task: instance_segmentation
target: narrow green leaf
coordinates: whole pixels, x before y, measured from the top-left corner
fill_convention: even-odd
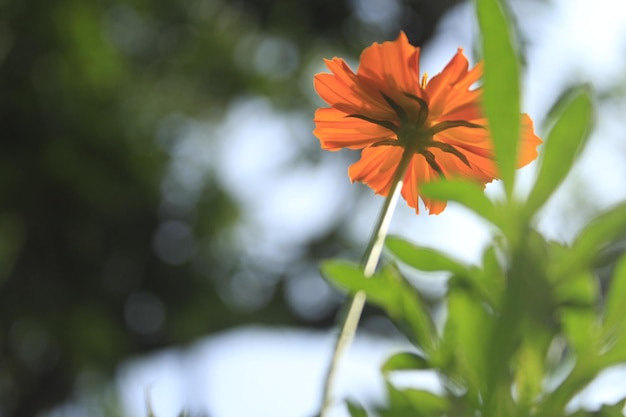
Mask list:
[[[565,99],[560,101],[556,111],[558,118],[547,137],[543,147],[543,151],[538,176],[533,189],[529,197],[526,208],[529,216],[533,215],[546,201],[566,176],[585,143],[590,131],[592,115],[592,105],[588,87],[573,90]]]
[[[449,407],[449,403],[447,399],[428,391],[415,389],[406,389],[401,391],[412,407],[417,411],[419,415],[428,416],[434,416],[441,415],[447,411]]]
[[[626,233],[626,202],[622,202],[599,216],[590,222],[588,226],[581,232],[574,244],[573,249],[576,256],[586,253],[593,253],[602,246],[611,242],[616,238]]]
[[[483,254],[482,261],[482,268],[472,268],[471,275],[472,281],[475,282],[477,287],[481,289],[480,294],[485,300],[490,305],[497,311],[501,311],[501,305],[506,284],[505,273],[498,257],[496,248],[493,245],[486,248]]]
[[[487,354],[488,350],[489,336],[494,323],[493,318],[484,308],[483,303],[462,288],[454,287],[449,290],[447,307],[448,311],[447,319],[444,329],[441,345],[442,350],[453,357],[457,373],[466,381],[470,396],[475,396],[484,389]]]
[[[545,373],[545,357],[547,348],[547,344],[543,342],[542,338],[534,334],[530,334],[524,340],[519,348],[515,358],[516,364],[513,369],[515,370],[515,376],[514,381],[516,388],[518,399],[518,403],[526,408],[532,407],[532,405],[540,395],[543,386]]]
[[[544,397],[537,407],[537,411],[532,414],[538,417],[544,417],[563,416],[565,408],[580,391],[593,381],[602,369],[602,365],[600,365],[594,356],[581,357],[577,356],[576,364],[574,368],[561,383],[556,389]],[[580,364],[584,361],[584,365]]]
[[[429,391],[409,388],[399,389],[388,383],[387,386],[387,391],[389,403],[389,409],[385,410],[380,410],[380,415],[384,417],[398,417],[402,416],[423,417],[431,417],[444,415],[450,410],[451,405],[448,399],[437,395]]]
[[[435,328],[429,313],[416,289],[403,279],[398,270],[392,264],[387,266],[370,278],[365,278],[360,266],[354,263],[333,260],[323,262],[321,266],[322,274],[333,284],[346,290],[352,295],[360,291],[364,291],[367,297],[368,302],[383,309],[390,319],[406,329],[407,336],[413,340],[418,346],[428,352],[432,350],[436,333]]]
[[[400,370],[421,370],[430,369],[431,367],[425,358],[414,353],[406,352],[402,352],[393,355],[382,365],[382,373],[387,373]]]
[[[572,246],[572,249],[566,262],[562,262],[554,266],[550,273],[555,279],[567,279],[575,275],[580,271],[590,268],[598,256],[601,249],[626,233],[626,202],[622,202],[593,220],[581,232]]]
[[[498,257],[497,251],[495,246],[491,245],[484,250],[482,260],[482,266],[471,266],[468,270],[466,275],[456,275],[452,276],[448,283],[450,291],[456,288],[462,289],[478,299],[492,310],[497,312],[501,311],[506,282],[505,273]]]
[[[572,276],[567,280],[559,281],[554,287],[554,292],[555,300],[560,306],[575,307],[591,307],[596,303],[598,295],[599,289],[598,283],[595,275],[588,271],[585,271]]]
[[[610,332],[616,332],[620,338],[626,338],[626,308],[625,304],[626,300],[626,254],[618,262],[615,268],[608,292],[606,298],[606,304],[604,318],[605,329]]]
[[[496,211],[492,202],[488,199],[484,193],[484,189],[477,183],[465,180],[449,180],[447,181],[438,181],[422,184],[420,190],[424,195],[438,200],[447,201],[454,201],[463,205],[488,221],[492,223],[496,223]]]
[[[503,1],[497,0],[476,0],[478,20],[482,37],[482,48],[484,59],[484,101],[485,111],[489,121],[489,127],[494,144],[496,158],[499,166],[499,171],[507,196],[511,197],[514,185],[514,179],[520,133],[520,104],[519,65],[511,25],[503,7]]]
[[[459,262],[450,258],[446,255],[433,249],[417,246],[406,240],[400,237],[391,236],[386,239],[386,247],[398,260],[409,266],[422,271],[449,271],[456,274],[462,274],[466,272],[467,268]]]
[[[389,297],[378,297],[376,293],[371,295],[371,302],[384,309],[388,316],[397,323],[406,328],[405,332],[409,338],[427,353],[431,352],[435,344],[436,330],[430,314],[417,290],[404,280],[397,269],[392,265],[388,265],[374,276],[382,281],[389,290]]]
[[[596,325],[594,311],[590,308],[565,308],[561,310],[561,320],[564,332],[567,338],[580,360],[586,356],[594,354],[593,350],[593,346],[597,333],[594,329]]]
[[[361,407],[361,406],[349,401],[348,400],[346,404],[351,417],[368,417],[367,413],[364,408]]]
[[[332,283],[345,289],[354,287],[366,279],[362,269],[358,264],[351,262],[340,260],[329,260],[321,262],[320,269],[323,276]]]
[[[336,286],[347,291],[353,295],[359,291],[364,291],[369,301],[378,305],[394,304],[396,296],[394,293],[393,286],[388,284],[385,280],[375,276],[367,279],[364,274],[361,266],[355,263],[341,260],[329,260],[321,263],[321,271],[323,276]]]
[[[402,391],[393,386],[388,380],[385,383],[389,405],[391,410],[398,409],[405,409],[408,407],[408,403],[404,395],[402,395]]]

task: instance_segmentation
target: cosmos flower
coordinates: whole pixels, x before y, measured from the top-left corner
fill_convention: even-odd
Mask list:
[[[482,77],[482,63],[470,68],[461,48],[441,72],[428,81],[427,73],[419,80],[419,48],[411,45],[403,31],[395,41],[375,43],[363,51],[356,75],[343,59],[337,57],[325,61],[330,73],[316,74],[314,80],[315,90],[330,107],[318,109],[315,114],[315,133],[323,149],[334,151],[345,148],[362,150],[360,160],[349,167],[349,176],[352,182],[359,181],[365,183],[378,194],[385,196],[389,193],[394,175],[405,151],[413,154],[408,162],[401,192],[408,204],[419,213],[419,197],[430,214],[438,214],[446,207],[446,202],[433,200],[420,195],[420,185],[439,178],[467,178],[484,185],[499,177],[488,126],[481,104],[482,88],[471,88]],[[518,168],[528,164],[537,157],[536,147],[542,142],[534,133],[532,120],[524,113],[521,117],[521,129]]]

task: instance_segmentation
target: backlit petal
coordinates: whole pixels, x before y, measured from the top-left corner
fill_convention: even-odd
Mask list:
[[[446,206],[446,202],[439,201],[426,198],[420,195],[420,188],[421,184],[426,183],[439,178],[438,174],[432,170],[422,155],[415,155],[410,164],[405,177],[405,182],[402,189],[402,194],[409,206],[415,209],[416,213],[419,213],[419,198],[421,198],[424,205],[430,214],[439,214]]]
[[[518,161],[517,168],[520,168],[528,164],[538,157],[537,147],[543,142],[535,133],[532,119],[526,114],[522,114],[521,127],[521,138],[520,147],[518,151]]]
[[[314,120],[317,127],[313,132],[316,137],[320,139],[322,148],[328,150],[338,150],[343,148],[360,149],[376,142],[394,137],[394,133],[385,128],[370,122],[349,116],[345,113],[333,108],[321,108],[316,111]]]
[[[425,175],[424,170],[426,163],[421,155],[414,155],[405,175],[403,188],[401,192],[408,205],[416,210],[416,213],[419,213],[419,186],[424,180],[423,176]]]
[[[410,44],[403,31],[395,41],[389,41],[381,43],[375,43],[364,50],[361,56],[360,65],[357,74],[361,77],[367,78],[378,84],[383,91],[387,94],[397,94],[403,92],[414,94],[419,94],[419,56],[420,50]]]
[[[462,49],[458,49],[457,53],[444,69],[442,72],[433,77],[427,85],[425,90],[429,97],[429,108],[432,116],[438,116],[454,112],[457,108],[465,106],[469,103],[475,103],[481,92],[469,91],[470,87],[482,77],[482,64],[478,64],[472,70],[468,71],[469,64],[467,59],[464,55]]]
[[[314,86],[320,97],[330,105],[348,114],[366,114],[371,117],[387,119],[392,118],[396,115],[379,93],[379,91],[366,80],[359,79],[342,59],[338,58],[334,58],[331,60],[326,60],[326,64],[333,74],[323,73],[314,75]]]
[[[352,182],[359,181],[367,185],[375,191],[375,193],[385,196],[388,194],[392,179],[395,173],[395,169],[399,163],[402,155],[402,148],[395,146],[366,147],[361,154],[361,159],[349,167],[349,175]]]

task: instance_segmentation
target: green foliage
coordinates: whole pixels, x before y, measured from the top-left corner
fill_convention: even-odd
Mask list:
[[[624,312],[624,300],[626,300],[626,256],[623,256],[616,266],[612,282],[607,297],[605,309],[605,313],[603,323],[608,332],[613,332],[617,338],[626,339],[626,322],[623,318]],[[624,350],[625,354],[626,359],[626,350]]]
[[[349,411],[351,417],[368,417],[366,412],[363,408],[356,404],[349,402],[347,402],[348,411]]]
[[[364,291],[370,303],[380,308],[401,327],[406,329],[407,333],[418,346],[427,351],[431,351],[434,346],[435,329],[431,318],[420,296],[415,290],[400,274],[396,267],[390,264],[370,278],[366,279],[359,265],[338,261],[327,261],[322,264],[321,269],[324,276],[335,284],[344,289],[353,295],[360,291]]]
[[[441,251],[416,245],[403,238],[389,237],[385,246],[392,260],[368,281],[356,265],[332,261],[323,264],[324,275],[334,284],[352,293],[364,291],[371,303],[382,308],[415,344],[417,351],[396,353],[383,364],[382,373],[388,380],[388,403],[375,412],[380,416],[527,416],[544,417],[567,416],[621,416],[626,399],[592,412],[567,408],[574,397],[608,367],[626,363],[626,254],[615,263],[608,287],[604,292],[596,270],[605,250],[626,234],[626,202],[619,203],[584,226],[570,246],[548,241],[534,228],[534,218],[569,173],[589,134],[593,117],[591,93],[587,87],[573,88],[556,106],[538,167],[538,175],[527,199],[523,201],[512,195],[519,123],[519,66],[509,25],[501,3],[495,0],[477,0],[477,11],[482,33],[485,59],[485,105],[495,143],[496,154],[507,196],[503,201],[491,202],[477,185],[457,180],[424,184],[423,191],[428,197],[458,202],[493,225],[494,238],[484,252],[481,266],[466,265]],[[403,279],[397,264],[420,272],[443,271],[449,274],[447,293],[440,302],[446,312],[443,322],[436,326],[418,291]],[[435,372],[443,386],[442,393],[396,387],[390,382],[393,374],[406,371]]]
[[[406,352],[402,352],[392,356],[386,361],[382,367],[382,372],[387,373],[400,370],[418,370],[431,369],[430,365],[423,356],[414,353]]]
[[[592,265],[599,252],[617,239],[624,236],[626,229],[626,202],[622,202],[606,212],[591,221],[580,233],[573,244],[572,251],[572,259],[555,266],[555,273],[556,277],[566,279],[575,271],[579,269],[588,267]]]
[[[559,104],[556,113],[558,119],[547,136],[543,149],[538,177],[534,188],[528,199],[526,209],[533,214],[547,199],[555,189],[564,179],[578,154],[583,147],[588,136],[592,114],[590,93],[587,88],[581,88],[573,91],[563,100]]]
[[[453,201],[457,202],[468,208],[481,217],[490,222],[495,223],[497,220],[497,210],[493,203],[485,195],[482,188],[478,184],[465,180],[456,179],[433,185],[433,183],[427,183],[422,186],[421,191],[424,195],[435,199]]]
[[[449,410],[450,406],[448,399],[445,398],[428,391],[413,389],[404,389],[400,390],[395,388],[391,385],[387,385],[390,401],[395,407],[378,411],[381,417],[394,417],[409,416],[426,417],[436,415],[441,415]]]
[[[334,261],[325,262],[322,269],[326,278],[351,293],[364,290],[371,303],[383,309],[415,344],[420,353],[400,352],[389,358],[382,367],[383,374],[389,376],[396,372],[432,370],[439,374],[446,390],[443,395],[421,390],[395,388],[390,382],[388,388],[389,404],[377,411],[380,416],[422,415],[427,416],[470,415],[566,416],[566,405],[605,368],[626,362],[626,319],[623,307],[626,288],[626,255],[617,263],[604,304],[591,262],[581,263],[575,259],[576,245],[569,247],[547,242],[527,225],[518,242],[495,243],[486,249],[482,267],[466,267],[442,253],[417,246],[396,236],[389,239],[388,250],[398,262],[421,271],[449,271],[448,291],[443,301],[447,312],[441,332],[433,332],[434,325],[418,291],[403,280],[395,266],[389,264],[370,279],[365,278],[357,265]],[[604,406],[595,414],[579,410],[570,415],[614,415],[619,406]],[[609,242],[613,233],[611,228],[601,228],[594,242]],[[567,277],[563,277],[563,263],[576,264]],[[566,377],[553,388],[547,388],[546,381],[557,381],[565,371]],[[579,239],[583,239],[588,232],[583,231]]]
[[[504,8],[504,2],[500,0],[476,0],[476,6],[478,19],[482,35],[482,50],[484,58],[484,104],[486,113],[489,120],[489,126],[494,143],[496,158],[499,164],[501,178],[508,196],[512,195],[514,180],[514,172],[516,166],[520,125],[520,103],[519,67],[512,28],[508,23]]]
[[[418,247],[401,238],[392,236],[387,239],[386,244],[387,248],[401,261],[407,265],[420,270],[427,271],[450,271],[454,273],[461,274],[467,271],[467,267],[440,252],[430,248]]]

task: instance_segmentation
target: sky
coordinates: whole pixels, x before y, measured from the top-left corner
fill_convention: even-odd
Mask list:
[[[246,97],[232,103],[225,118],[219,125],[175,118],[163,124],[181,126],[183,139],[170,149],[173,159],[162,188],[167,201],[190,201],[199,196],[201,180],[209,172],[220,173],[220,180],[247,209],[243,221],[233,233],[259,262],[271,261],[277,265],[291,257],[300,244],[330,228],[334,214],[346,209],[345,198],[356,198],[355,186],[349,183],[345,156],[324,151],[319,167],[294,163],[301,149],[310,147],[312,115],[278,113],[264,97]],[[187,348],[171,349],[125,362],[117,372],[118,392],[129,417],[145,417],[145,394],[147,386],[155,414],[160,417],[176,416],[184,408],[207,411],[211,416],[304,417],[314,414],[321,395],[322,380],[335,340],[331,332],[313,332],[296,329],[244,327],[211,336]],[[626,12],[620,0],[596,0],[592,8],[585,0],[550,0],[513,2],[526,58],[523,110],[532,116],[540,133],[545,132],[546,115],[564,87],[577,83],[590,83],[598,93],[608,93],[626,78]],[[599,107],[593,136],[573,172],[541,215],[537,226],[548,238],[569,241],[588,216],[626,197],[626,142],[620,134],[626,127],[622,115],[626,107],[624,100]],[[391,226],[391,233],[402,235],[417,243],[439,249],[474,264],[491,236],[489,227],[476,216],[453,204],[440,216],[417,215],[401,201]],[[383,387],[378,372],[381,362],[393,352],[408,346],[403,340],[378,340],[361,333],[341,365],[337,396],[381,400]],[[433,76],[446,64],[459,47],[463,47],[471,59],[476,37],[476,26],[471,5],[465,4],[451,10],[442,20],[433,40],[423,48],[421,68]],[[624,377],[625,369],[611,370],[576,400],[589,406],[626,395],[626,389],[612,382]],[[356,239],[365,243],[383,200],[379,197],[365,193],[348,228]],[[382,25],[394,18],[392,7],[376,21],[376,12],[383,0],[355,0],[355,11],[363,20]],[[324,282],[311,271],[309,294],[318,294],[305,309],[322,308],[329,290]],[[520,171],[520,194],[528,190],[534,174],[534,164]],[[411,382],[437,388],[431,375],[414,375]],[[232,292],[233,302],[246,305],[250,300],[245,293]],[[497,183],[488,186],[487,193],[496,199],[501,191]],[[222,135],[228,131],[229,141],[207,140],[207,135]],[[190,255],[182,251],[170,261],[183,262]],[[347,417],[345,410],[337,406],[332,417]],[[310,81],[314,72],[325,70],[320,61],[319,67],[311,68]],[[443,290],[444,280],[435,280]],[[327,51],[328,58],[338,51]]]

